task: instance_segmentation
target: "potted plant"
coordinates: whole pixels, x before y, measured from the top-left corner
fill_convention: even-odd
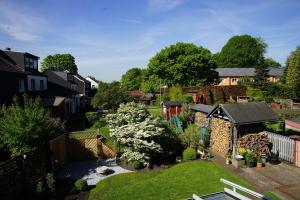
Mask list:
[[[231,154],[232,153],[228,152],[226,154],[226,163],[227,165],[231,164]]]
[[[261,154],[261,159],[263,164],[265,164],[267,161],[267,155],[265,154]]]
[[[262,168],[263,166],[262,158],[260,157],[258,157],[257,160],[257,166],[256,167],[258,168]]]
[[[245,155],[247,151],[245,148],[238,148],[238,151],[239,155],[244,156],[245,156]]]
[[[255,167],[256,163],[255,160],[255,158],[252,151],[247,151],[246,156],[245,154],[246,162],[247,166],[251,168],[251,167]]]

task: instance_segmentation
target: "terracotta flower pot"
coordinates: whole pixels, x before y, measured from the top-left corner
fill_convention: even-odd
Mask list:
[[[256,165],[257,168],[262,168],[263,167],[263,163],[257,163],[257,167]]]

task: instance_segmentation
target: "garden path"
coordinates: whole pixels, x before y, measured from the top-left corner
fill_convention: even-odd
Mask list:
[[[76,180],[79,179],[83,179],[87,180],[88,185],[95,185],[100,181],[108,177],[118,174],[124,173],[128,173],[132,171],[130,171],[121,167],[116,164],[116,162],[115,158],[109,158],[111,159],[102,160],[104,159],[85,161],[73,162],[68,164],[65,168],[58,173],[58,177],[67,178],[65,177],[71,178]],[[96,173],[96,167],[106,166],[115,171],[111,174],[104,176],[106,175],[101,175]]]

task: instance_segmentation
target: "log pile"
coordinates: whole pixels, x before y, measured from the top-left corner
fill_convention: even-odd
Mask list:
[[[268,133],[266,132],[259,132],[261,133],[253,134],[248,134],[242,137],[237,140],[237,147],[240,148],[251,149],[255,150],[256,153],[260,155],[264,153],[268,153],[270,151],[269,147],[271,143],[269,142],[268,137]]]
[[[231,146],[231,134],[230,123],[222,119],[214,118],[211,122],[211,136],[210,141],[211,147],[213,150],[218,152],[224,155],[230,150]]]
[[[208,124],[208,120],[205,113],[200,112],[196,112],[195,115],[195,123],[199,125],[201,127],[206,127]]]

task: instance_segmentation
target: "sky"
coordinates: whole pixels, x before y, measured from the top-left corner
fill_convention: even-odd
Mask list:
[[[249,1],[241,0],[224,1],[210,0],[17,0],[0,0],[0,48],[10,47],[14,51],[28,52],[40,57],[40,61],[49,54],[62,53],[70,53],[75,57],[80,75],[91,75],[102,81],[120,80],[121,76],[129,69],[133,67],[145,68],[149,60],[162,49],[177,42],[189,42],[207,48],[213,53],[219,52],[231,36],[249,34],[255,37],[261,37],[268,45],[266,57],[271,57],[282,64],[284,64],[289,53],[300,44],[300,0],[253,0]]]

